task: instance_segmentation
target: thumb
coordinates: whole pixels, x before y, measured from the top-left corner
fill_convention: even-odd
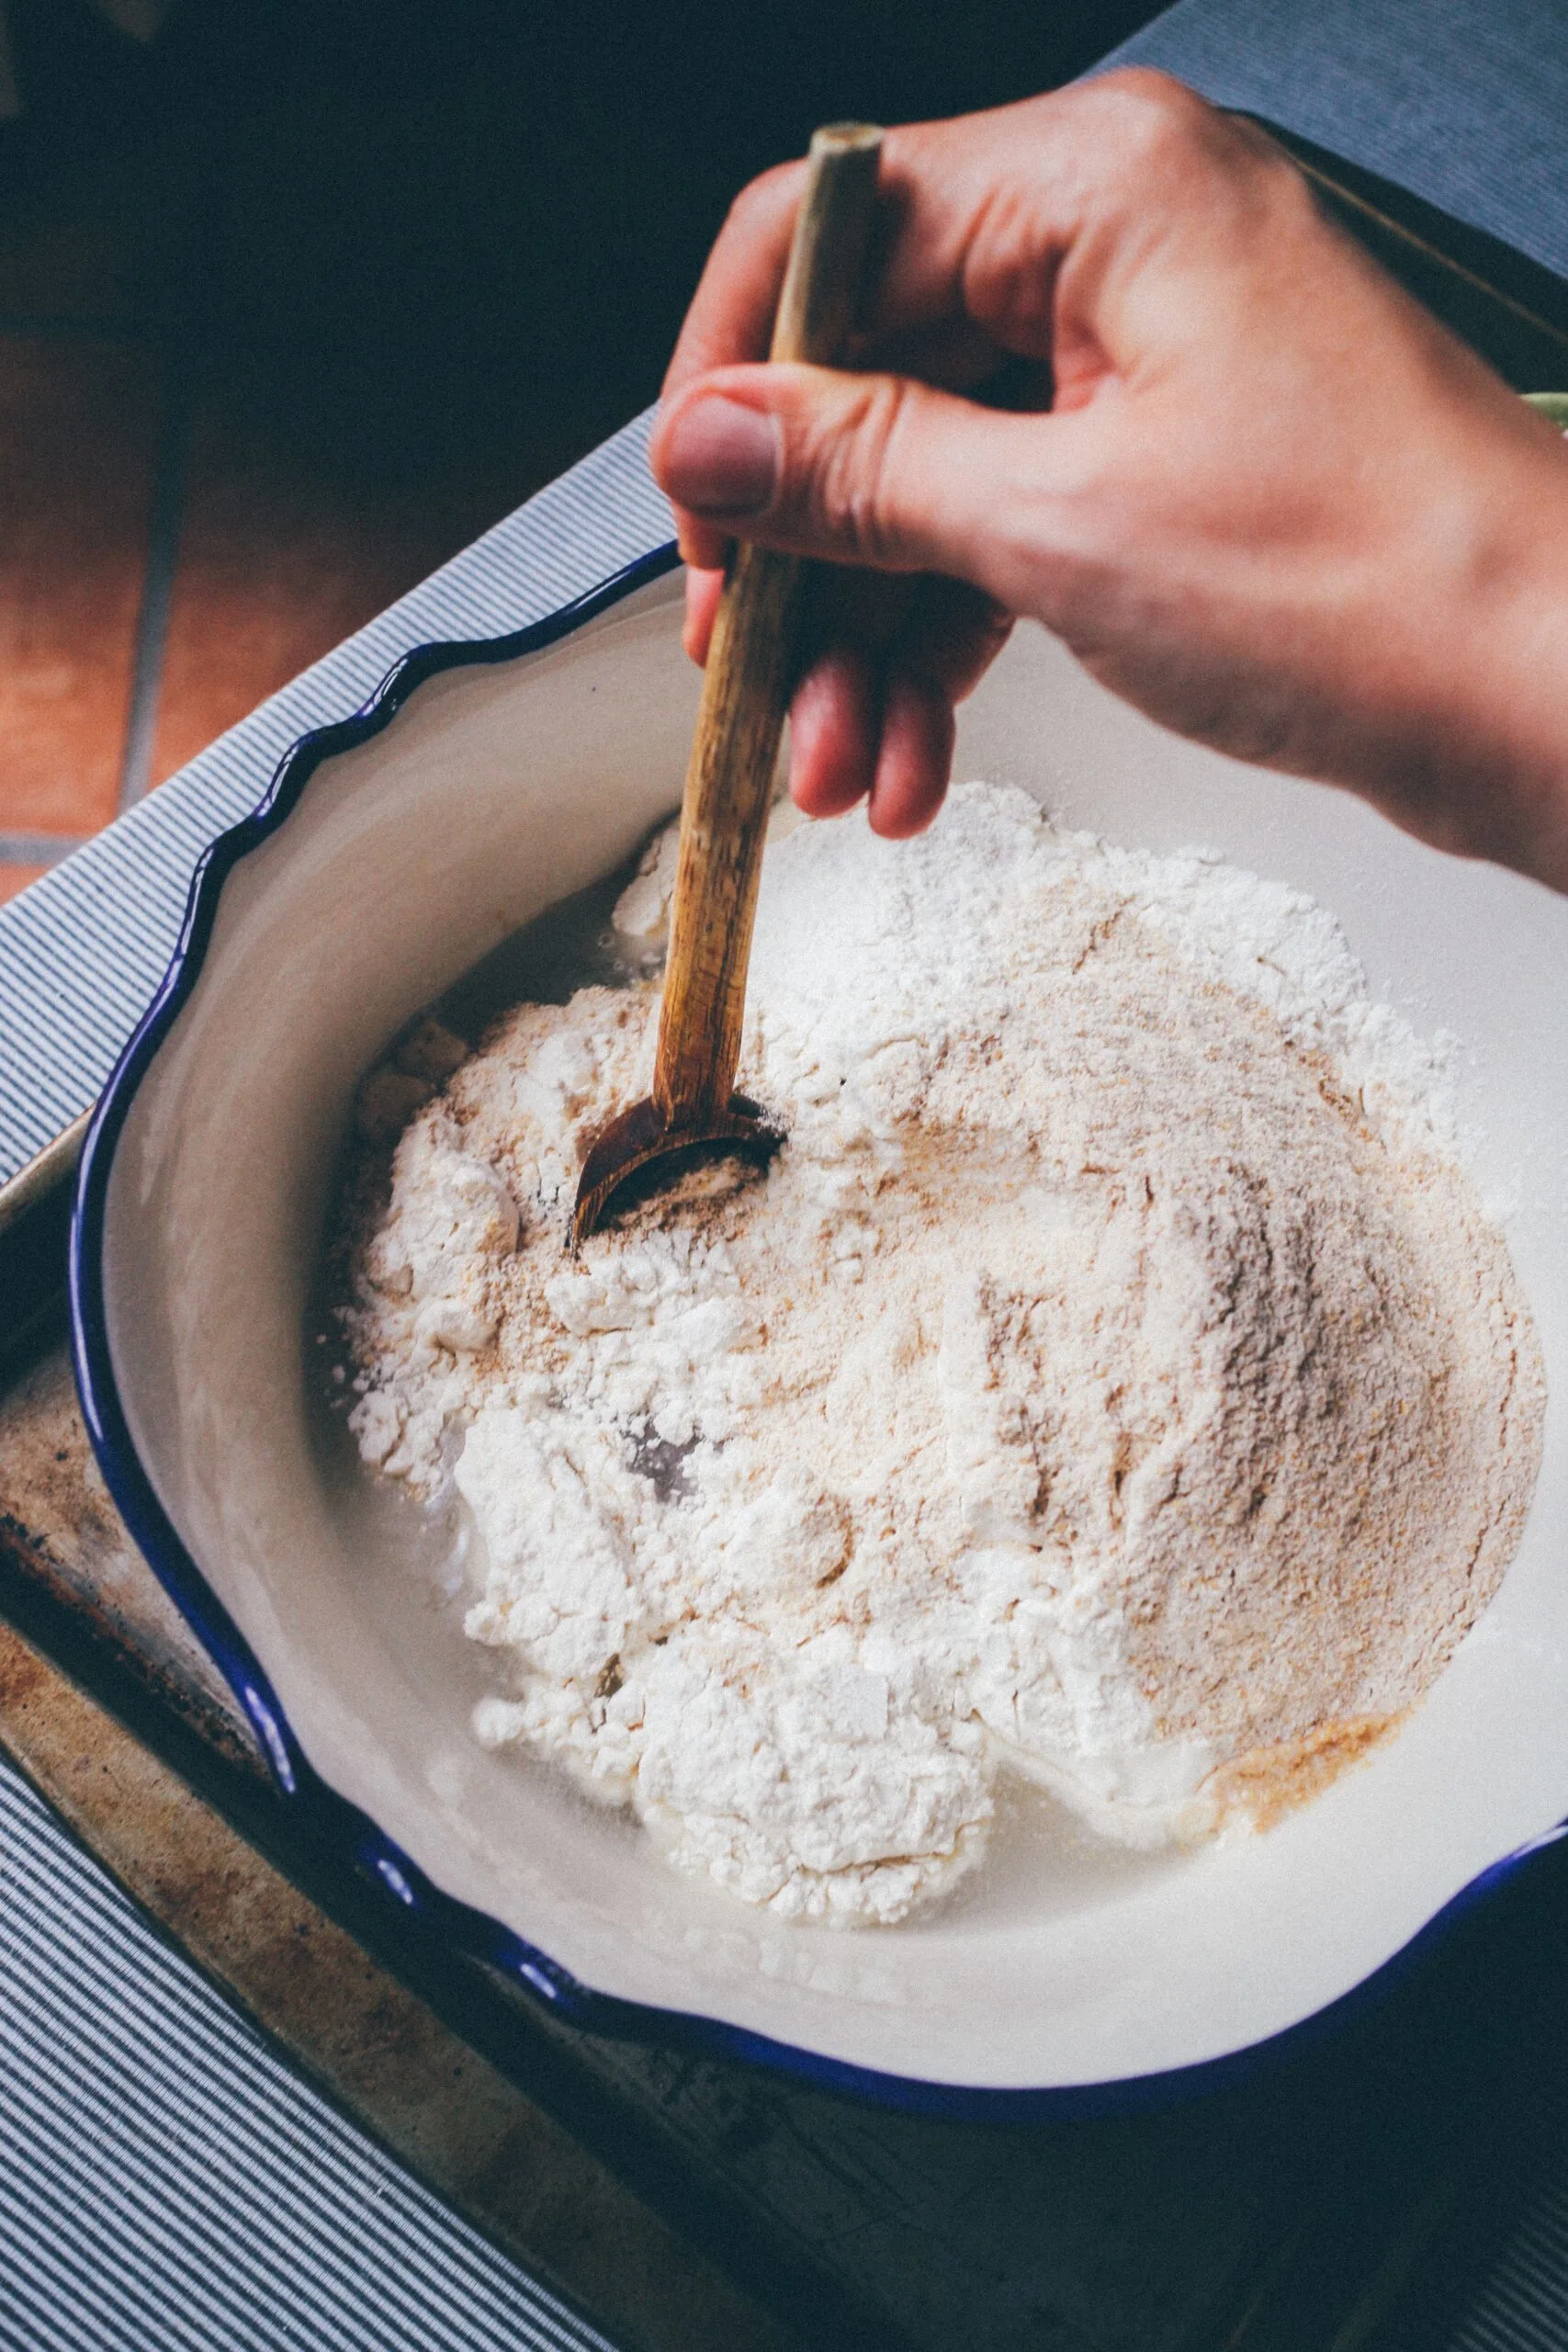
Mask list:
[[[1074,420],[998,412],[907,378],[776,364],[716,369],[687,385],[661,413],[649,452],[654,476],[681,514],[682,546],[691,560],[713,564],[725,537],[736,537],[790,552],[890,572],[937,572],[969,582],[1015,612],[1035,609],[1039,594],[1038,568],[1051,543],[1052,442]]]

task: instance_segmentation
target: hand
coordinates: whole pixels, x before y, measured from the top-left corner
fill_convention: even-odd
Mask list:
[[[1274,143],[1156,74],[1127,72],[990,114],[889,132],[883,153],[886,235],[874,296],[847,371],[756,364],[767,345],[805,166],[767,174],[739,198],[709,260],[670,369],[651,461],[677,512],[689,573],[688,648],[704,657],[728,541],[739,536],[843,566],[818,602],[809,660],[792,710],[792,792],[809,814],[830,815],[869,792],[874,829],[905,835],[931,821],[946,789],[957,704],[1022,616],[1043,621],[1101,681],[1166,725],[1239,757],[1351,786],[1425,839],[1568,884],[1568,463],[1560,438],[1319,213],[1303,179]]]

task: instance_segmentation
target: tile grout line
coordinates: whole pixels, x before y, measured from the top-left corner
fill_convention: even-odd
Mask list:
[[[150,786],[163,669],[179,546],[193,407],[191,373],[184,352],[170,356],[164,419],[156,454],[153,493],[118,804],[121,814],[144,797]]]
[[[0,830],[0,863],[25,865],[47,867],[57,864],[81,845],[88,836]]]

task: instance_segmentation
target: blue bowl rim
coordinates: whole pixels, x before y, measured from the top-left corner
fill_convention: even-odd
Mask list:
[[[287,822],[321,763],[379,734],[427,679],[449,670],[504,662],[554,645],[680,565],[671,542],[649,552],[541,620],[500,638],[420,643],[400,658],[367,700],[350,718],[307,731],[287,751],[256,808],[209,843],[194,870],[180,935],[158,988],[105,1085],[84,1147],[69,1244],[69,1305],[74,1372],[89,1440],[112,1498],[155,1577],[225,1679],[256,1736],[276,1788],[314,1843],[370,1880],[391,1915],[414,1913],[447,1944],[494,1968],[552,2015],[594,2033],[760,2065],[821,2089],[880,2106],[933,2117],[1014,2124],[1126,2113],[1238,2086],[1263,2068],[1292,2058],[1389,1996],[1463,1917],[1568,1832],[1568,1820],[1500,1858],[1457,1892],[1401,1949],[1331,2003],[1258,2041],[1172,2070],[1068,2086],[975,2086],[890,2074],[799,2048],[698,2013],[660,2007],[596,1991],[513,1929],[439,1889],[371,1818],[332,1788],[310,1766],[260,1662],[192,1558],[157,1498],[131,1439],[112,1369],[103,1274],[103,1228],[115,1150],[136,1091],[200,977],[220,896],[232,868]]]

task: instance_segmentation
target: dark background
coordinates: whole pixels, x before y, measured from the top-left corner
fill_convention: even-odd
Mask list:
[[[818,0],[541,8],[524,0],[177,0],[149,47],[113,28],[86,0],[6,0],[22,113],[0,124],[0,900],[29,882],[652,400],[706,250],[738,187],[765,165],[802,152],[817,122],[853,115],[895,121],[992,104],[1069,79],[1156,11],[1146,1]]]
[[[119,36],[80,0],[10,0],[22,119],[0,130],[0,205],[12,230],[31,220],[96,225],[117,239],[120,281],[146,314],[196,348],[206,378],[274,436],[319,462],[385,474],[477,464],[533,485],[652,398],[684,303],[729,198],[759,168],[800,152],[817,121],[853,115],[891,121],[966,110],[1029,94],[1072,76],[1157,11],[1134,0],[965,0],[961,7],[886,0],[794,0],[794,5],[610,6],[598,0],[549,9],[497,0],[181,0],[150,49]]]

